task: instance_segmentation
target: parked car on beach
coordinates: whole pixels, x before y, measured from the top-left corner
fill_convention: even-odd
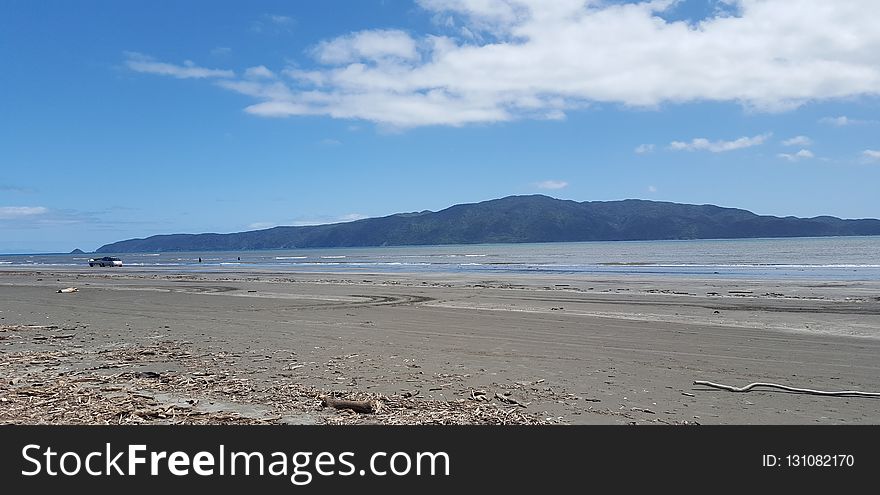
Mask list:
[[[92,267],[98,266],[101,267],[117,267],[124,266],[120,258],[112,257],[103,257],[101,258],[95,258],[89,260],[89,266]]]

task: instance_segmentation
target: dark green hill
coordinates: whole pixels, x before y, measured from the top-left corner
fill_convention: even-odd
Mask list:
[[[706,205],[695,205],[639,200],[580,202],[556,199],[541,195],[509,197],[477,203],[456,205],[437,212],[405,213],[344,223],[312,226],[284,227],[228,234],[173,234],[121,241],[103,246],[95,252],[104,253],[221,250],[275,249],[404,245],[545,242],[617,240],[646,240],[827,236],[880,235],[880,219],[846,220],[825,216],[810,218],[760,216],[745,210]]]

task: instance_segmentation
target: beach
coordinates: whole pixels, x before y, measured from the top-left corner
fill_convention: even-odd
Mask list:
[[[0,269],[0,422],[70,424],[199,423],[370,424],[879,424],[878,398],[828,397],[764,389],[735,393],[692,384],[696,379],[738,386],[754,382],[769,382],[809,389],[880,392],[880,281],[764,280],[605,274],[555,275],[407,273],[299,273],[243,270],[214,273],[178,273],[166,270],[13,267]],[[370,402],[375,413],[365,414],[322,406],[321,395]],[[77,292],[56,292],[74,286]]]

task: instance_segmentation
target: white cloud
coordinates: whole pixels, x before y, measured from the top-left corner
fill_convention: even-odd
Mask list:
[[[593,0],[420,0],[417,4],[441,21],[433,25],[441,32],[414,36],[393,28],[361,31],[322,41],[310,51],[321,66],[300,71],[286,83],[290,90],[284,98],[261,96],[246,111],[263,116],[321,115],[336,118],[367,120],[389,126],[456,125],[530,118],[558,118],[568,111],[598,102],[650,108],[661,104],[710,101],[735,102],[757,111],[786,111],[808,102],[880,94],[880,31],[876,25],[876,0],[741,0],[726,3],[734,9],[722,9],[699,21],[667,21],[662,16],[679,2],[663,0],[624,3]]]
[[[324,146],[338,146],[342,144],[342,142],[336,139],[328,138],[324,138],[317,143]]]
[[[781,153],[776,156],[793,162],[798,161],[804,159],[809,159],[814,158],[815,155],[809,150],[805,149],[802,149],[797,152],[793,154],[785,153]]]
[[[313,50],[313,54],[318,61],[325,64],[344,64],[361,60],[378,61],[386,59],[393,59],[412,60],[418,57],[415,41],[407,33],[397,30],[369,30],[358,32],[318,44]]]
[[[635,148],[634,152],[637,154],[645,154],[653,152],[655,149],[655,145],[653,144],[641,144]]]
[[[724,152],[751,147],[763,144],[773,133],[768,133],[751,137],[741,137],[737,139],[729,141],[722,140],[714,141],[710,141],[705,138],[694,138],[690,142],[674,141],[670,143],[669,149],[676,151],[697,151],[704,150],[716,153],[720,152]]]
[[[185,61],[183,65],[177,65],[163,62],[159,62],[148,56],[137,52],[125,52],[128,58],[125,62],[126,66],[132,70],[138,72],[170,76],[183,79],[190,78],[230,78],[235,76],[234,72],[230,70],[210,69],[197,66],[191,61]]]
[[[272,23],[282,25],[286,25],[294,23],[294,19],[288,16],[271,14],[267,14],[265,17]]]
[[[468,30],[476,38],[479,31],[489,31],[499,34],[509,32],[510,26],[514,25],[529,14],[525,6],[525,2],[501,0],[417,0],[417,3],[425,9],[436,13],[457,14],[463,15],[470,26]],[[445,23],[451,27],[455,25],[455,20],[451,16],[445,18]],[[554,2],[545,2],[549,7]]]
[[[304,219],[299,219],[291,223],[291,225],[298,226],[320,225],[349,222],[368,218],[367,216],[359,213],[350,213],[345,215],[330,217],[332,216],[326,216]]]
[[[867,149],[862,152],[862,156],[867,160],[874,161],[880,160],[880,150],[875,150]]]
[[[820,123],[826,124],[838,127],[842,127],[852,125],[868,124],[872,123],[876,123],[876,121],[870,120],[853,119],[846,116],[839,116],[837,117],[824,117],[819,120]]]
[[[256,66],[247,68],[244,74],[244,77],[250,79],[271,79],[275,78],[275,74],[270,70],[261,64],[260,66]]]
[[[781,143],[785,146],[809,146],[812,144],[812,140],[805,136],[800,135],[783,141]]]
[[[230,54],[232,51],[232,49],[228,47],[219,46],[214,48],[210,51],[210,55],[217,56],[224,56]]]
[[[367,216],[359,213],[350,213],[339,217],[339,221],[344,222],[354,221],[363,219],[368,218]]]
[[[555,190],[562,189],[568,186],[568,182],[564,181],[556,180],[547,180],[536,183],[535,186],[540,189]]]
[[[247,227],[251,229],[258,230],[266,229],[274,227],[279,225],[273,222],[255,222],[250,224]]]
[[[250,23],[250,30],[255,33],[277,35],[290,32],[296,23],[296,19],[289,16],[274,14],[265,14]]]
[[[27,218],[45,214],[49,212],[48,208],[40,206],[5,206],[0,208],[0,219],[6,220]]]
[[[649,185],[646,190],[650,193],[655,193],[658,191],[657,187],[653,185]]]
[[[831,125],[839,127],[849,125],[853,121],[845,116],[840,116],[838,117],[825,117],[820,119],[819,122],[825,124]]]
[[[264,221],[251,223],[247,227],[251,229],[259,230],[271,228],[278,226],[305,226],[320,225],[349,222],[368,218],[368,216],[358,213],[350,213],[348,214],[333,216],[318,216],[303,218],[282,222],[268,222]]]
[[[292,97],[292,93],[288,87],[282,83],[277,81],[270,82],[249,80],[217,80],[216,85],[253,97],[274,100],[288,98]]]

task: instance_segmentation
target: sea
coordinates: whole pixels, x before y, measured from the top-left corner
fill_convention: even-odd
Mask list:
[[[831,237],[752,239],[582,242],[408,246],[398,247],[320,248],[280,250],[75,254],[34,254],[0,255],[0,268],[37,267],[88,267],[89,257],[120,256],[125,266],[111,270],[123,270],[129,267],[146,270],[189,272],[253,271],[354,273],[521,274],[648,275],[767,279],[807,278],[833,280],[880,280],[880,236]]]

